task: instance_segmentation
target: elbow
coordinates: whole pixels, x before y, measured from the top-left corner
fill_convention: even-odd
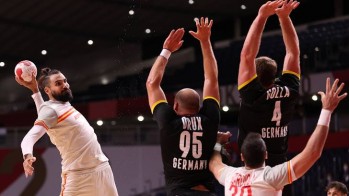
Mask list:
[[[256,56],[251,55],[251,52],[243,51],[240,54],[240,62],[245,62],[242,64],[249,65],[253,65],[255,60]]]
[[[22,140],[20,145],[22,150],[25,149],[26,143],[27,143],[26,138],[25,136],[23,139],[24,140]]]
[[[216,161],[212,159],[209,161],[209,169],[212,173],[213,172],[215,167],[214,166],[216,163]]]
[[[253,52],[246,50],[248,49],[242,49],[241,53],[240,54],[240,58],[243,59],[248,59],[253,57],[253,58],[255,57],[250,54]]]
[[[22,141],[20,145],[22,150],[24,147],[24,143],[22,139]]]
[[[248,53],[246,52],[247,51],[243,49],[240,54],[240,60],[244,59],[248,59],[249,57]]]
[[[159,86],[159,83],[155,82],[155,80],[154,79],[150,79],[148,78],[146,82],[146,88],[148,89],[152,89],[157,86]]]
[[[217,83],[218,85],[218,73],[214,73],[210,75],[206,74],[208,75],[205,74],[205,82],[207,83],[216,84]]]
[[[221,163],[222,165],[222,162],[218,157],[214,155],[214,157],[213,155],[209,162],[209,170],[214,173],[214,172],[218,165],[219,166]]]
[[[294,50],[289,50],[286,52],[286,56],[289,56],[289,58],[294,58],[295,59],[300,57],[300,51],[297,49],[292,49]]]

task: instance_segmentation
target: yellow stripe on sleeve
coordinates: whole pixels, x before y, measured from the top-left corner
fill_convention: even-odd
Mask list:
[[[256,73],[253,77],[246,81],[242,84],[238,86],[238,90],[239,90],[248,84],[252,81],[257,77]]]
[[[165,100],[160,100],[156,102],[151,106],[151,113],[153,114],[154,109],[158,104],[163,103],[167,103],[167,101]]]
[[[220,106],[220,104],[218,100],[214,97],[210,96],[206,96],[205,98],[204,96],[204,100],[208,99],[212,99],[216,101],[219,106]]]
[[[292,71],[287,70],[283,71],[282,75],[283,74],[285,74],[285,73],[294,75],[298,77],[299,80],[300,78],[300,74],[297,73]]]

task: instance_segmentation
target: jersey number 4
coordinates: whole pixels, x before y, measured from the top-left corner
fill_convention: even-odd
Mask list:
[[[188,131],[183,131],[180,136],[179,149],[183,152],[181,157],[184,158],[186,158],[191,148],[192,150],[192,156],[195,158],[200,158],[202,154],[202,143],[199,138],[202,137],[203,133],[204,132],[192,132],[192,136],[191,133]]]
[[[276,122],[276,126],[280,126],[280,122],[282,117],[281,108],[281,101],[277,101],[276,100],[274,109],[273,114],[273,116],[271,120],[271,121],[275,121]]]

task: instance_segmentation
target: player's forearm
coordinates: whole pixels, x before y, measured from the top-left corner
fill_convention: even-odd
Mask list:
[[[259,50],[260,45],[263,31],[268,17],[266,17],[258,15],[255,19],[250,27],[250,28],[245,39],[245,40],[241,53],[241,55],[247,58],[252,58],[254,59],[256,57]]]
[[[306,146],[304,150],[310,152],[315,156],[318,158],[320,157],[328,134],[332,111],[326,109],[322,109],[319,118],[317,125],[313,133],[309,139]]]
[[[329,124],[331,116],[331,112],[322,110],[321,115],[320,113],[319,121],[314,131],[310,137],[303,151],[292,159],[293,168],[296,176],[298,178],[304,175],[306,171],[308,171],[313,165],[320,157],[322,153],[325,144],[329,129]]]
[[[219,152],[215,150],[214,150],[211,158],[209,164],[211,165],[209,166],[214,166],[214,165],[222,163],[222,158],[220,152]]]
[[[33,147],[35,143],[33,143],[29,141],[25,138],[24,138],[21,143],[21,147],[23,158],[26,159],[26,156],[34,154],[33,153]]]
[[[151,69],[147,79],[146,85],[147,83],[147,88],[158,87],[159,87],[163,77],[167,62],[166,58],[165,58],[162,56],[158,56],[152,68]]]
[[[38,92],[33,94],[32,97],[35,103],[36,108],[37,110],[37,114],[39,111],[40,106],[44,103],[44,101],[40,92],[38,90]]]
[[[282,32],[284,42],[286,47],[286,51],[291,53],[296,56],[299,56],[300,51],[299,50],[299,41],[298,36],[295,29],[291,19],[290,17],[284,17],[280,18],[279,16],[279,20]]]
[[[204,69],[205,79],[214,80],[212,81],[218,80],[218,73],[217,62],[215,58],[214,54],[210,40],[206,40],[208,41],[202,41],[200,42],[202,51],[203,59],[203,63]]]
[[[317,159],[320,157],[325,144],[328,133],[329,127],[322,125],[317,125],[317,126],[315,129],[315,130],[309,139],[306,146],[304,150],[307,154],[315,159]]]
[[[211,158],[209,164],[209,169],[213,174],[217,180],[219,180],[221,175],[222,170],[226,165],[222,162],[222,158],[220,152],[221,151],[214,150]]]
[[[36,125],[34,125],[30,131],[26,134],[21,143],[21,148],[23,156],[27,155],[28,154],[33,154],[33,147],[36,142],[45,134],[45,130],[43,127]]]

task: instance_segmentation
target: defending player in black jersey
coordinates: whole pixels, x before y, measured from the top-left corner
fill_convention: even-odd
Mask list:
[[[215,195],[214,190],[214,179],[209,170],[208,164],[215,144],[220,118],[219,104],[220,100],[218,82],[218,73],[216,60],[212,48],[210,40],[212,21],[207,18],[201,18],[200,20],[196,20],[197,32],[189,31],[190,34],[200,42],[203,58],[204,75],[203,100],[202,107],[200,107],[200,96],[195,90],[187,88],[180,90],[175,96],[173,108],[168,104],[164,93],[160,85],[162,80],[167,62],[171,53],[177,51],[181,46],[183,42],[184,28],[172,30],[163,45],[163,49],[160,55],[156,60],[152,67],[147,80],[147,88],[149,103],[151,110],[160,130],[161,140],[161,151],[166,183],[167,195],[204,195]]]
[[[291,0],[277,0],[267,2],[260,7],[259,12],[252,24],[247,35],[241,52],[238,79],[238,89],[240,93],[241,101],[238,123],[239,125],[238,144],[240,148],[243,141],[249,132],[256,132],[261,134],[266,144],[268,152],[268,157],[266,164],[272,166],[283,163],[287,160],[288,137],[289,133],[288,125],[292,118],[299,94],[300,76],[300,54],[298,37],[292,22],[289,16],[293,9],[298,8],[299,2]],[[268,57],[264,56],[256,58],[260,46],[262,34],[268,17],[275,14],[278,16],[286,49],[286,53],[284,61],[282,76],[276,79],[277,66],[276,61]],[[284,191],[282,195],[291,195],[290,191]],[[290,188],[286,186],[285,189]]]

